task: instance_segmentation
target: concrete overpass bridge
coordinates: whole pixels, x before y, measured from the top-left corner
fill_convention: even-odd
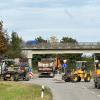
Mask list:
[[[100,42],[79,42],[77,43],[42,43],[34,45],[24,44],[22,48],[22,51],[25,56],[29,59],[29,64],[31,67],[32,61],[32,56],[35,54],[100,54]]]

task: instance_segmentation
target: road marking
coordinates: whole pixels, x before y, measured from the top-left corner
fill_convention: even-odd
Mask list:
[[[100,97],[100,95],[96,95],[99,97]]]
[[[91,91],[92,94],[95,94],[95,92]]]
[[[98,95],[93,91],[91,91],[91,93],[98,96],[99,98],[100,96],[100,95]]]
[[[87,89],[87,87],[83,86],[82,89]]]

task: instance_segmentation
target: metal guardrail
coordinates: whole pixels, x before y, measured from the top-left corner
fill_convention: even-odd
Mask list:
[[[71,43],[60,43],[56,42],[58,43],[40,43],[35,45],[23,44],[22,49],[100,49],[100,42],[85,42]]]

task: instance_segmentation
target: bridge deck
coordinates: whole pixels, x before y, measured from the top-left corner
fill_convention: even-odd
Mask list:
[[[54,44],[48,43],[40,43],[36,45],[32,45],[26,44],[23,45],[22,49],[29,49],[32,50],[32,49],[36,50],[34,49],[38,50],[43,49],[41,50],[46,49],[44,50],[49,49],[51,50],[52,49],[56,50],[54,49],[58,49],[61,50],[59,49],[64,50],[64,49],[67,50],[92,50],[90,49],[95,50],[100,50],[100,42],[80,42],[78,43],[52,43]]]

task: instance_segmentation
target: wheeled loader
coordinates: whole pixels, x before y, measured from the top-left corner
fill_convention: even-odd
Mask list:
[[[98,63],[95,65],[95,71],[94,78],[94,82],[95,88],[99,89],[100,87],[100,62],[96,62]]]
[[[83,67],[83,62],[85,65],[86,61],[77,61],[76,64],[77,65],[79,66],[76,66],[76,69],[73,69],[69,72],[71,73],[66,73],[63,75],[63,79],[66,83],[68,81],[75,82],[79,82],[83,80],[86,82],[90,82],[91,78],[91,72],[86,70],[85,67],[84,65]]]

